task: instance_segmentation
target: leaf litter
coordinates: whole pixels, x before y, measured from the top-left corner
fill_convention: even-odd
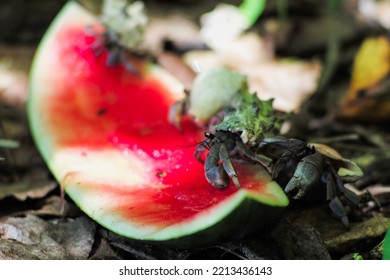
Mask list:
[[[0,222],[0,259],[87,259],[90,253],[94,240],[96,224],[86,217],[81,217],[62,221],[61,219],[45,220],[36,216],[27,214],[23,217],[11,217],[4,219]]]

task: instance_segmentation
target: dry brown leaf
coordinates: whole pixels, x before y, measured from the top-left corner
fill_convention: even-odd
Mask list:
[[[48,179],[47,171],[42,169],[33,170],[25,175],[21,180],[9,184],[3,183],[0,184],[0,199],[12,196],[19,200],[23,201],[29,198],[35,199],[44,197],[58,185],[53,181]]]
[[[22,212],[32,215],[40,216],[61,217],[75,217],[79,216],[82,212],[77,206],[72,203],[68,203],[65,198],[61,198],[60,196],[49,196],[42,201],[39,205],[39,209],[33,209]]]
[[[207,51],[196,51],[190,52],[185,55],[185,61],[196,71],[204,71],[211,68],[226,66],[246,75],[248,79],[249,88],[251,92],[256,92],[261,99],[275,98],[273,105],[276,109],[287,112],[298,112],[301,106],[316,90],[322,67],[320,61],[287,60],[273,59],[273,47],[267,41],[262,39],[257,35],[253,33],[242,35],[234,44],[219,52]]]
[[[88,259],[97,260],[119,260],[120,258],[119,256],[104,238],[102,238],[100,243],[98,247],[91,257]]]
[[[177,43],[182,43],[195,42],[201,40],[198,32],[198,28],[195,23],[184,17],[179,15],[168,15],[164,17],[152,17],[145,31],[144,43],[149,50],[153,53],[157,53],[161,51],[162,47],[162,42],[167,39],[173,41]]]
[[[321,72],[321,63],[318,61],[306,61],[296,60],[292,61],[280,60],[274,60],[274,61],[247,68],[244,68],[240,71],[248,75],[248,80],[250,89],[252,92],[256,92],[261,99],[268,99],[273,98],[275,99],[273,104],[276,109],[287,112],[298,112],[303,104],[316,90]]]
[[[12,196],[22,201],[26,200],[28,198],[40,198],[45,196],[56,187],[55,182],[49,182],[45,181],[41,182],[35,182],[34,184],[30,184],[30,182],[23,181],[15,183],[9,185],[1,184],[0,187],[0,199],[5,197]]]
[[[239,69],[243,67],[258,65],[265,62],[270,62],[274,57],[274,49],[272,43],[259,37],[256,33],[251,32],[243,35],[222,49],[218,50],[218,52],[210,50],[197,50],[186,53],[184,57],[185,61],[197,72],[205,71],[210,68],[225,66],[235,69]]]

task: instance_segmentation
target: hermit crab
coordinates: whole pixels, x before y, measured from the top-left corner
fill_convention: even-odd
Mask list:
[[[268,169],[273,178],[285,191],[292,199],[315,200],[320,196],[320,200],[327,200],[330,209],[334,214],[346,227],[350,224],[344,206],[340,199],[342,197],[353,206],[359,205],[359,198],[355,193],[344,187],[344,181],[352,181],[362,175],[360,169],[352,162],[345,159],[333,149],[321,144],[309,144],[300,140],[278,136],[261,139],[255,146],[248,146],[243,143],[239,134],[226,131],[218,131],[213,134],[205,133],[206,140],[199,144],[194,155],[203,162],[200,156],[205,149],[209,150],[204,163],[205,177],[211,185],[219,189],[225,189],[230,183],[230,178],[236,187],[240,189],[239,176],[235,170],[232,159],[238,159],[251,161],[255,164],[259,164]]]
[[[87,27],[87,32],[96,37],[96,40],[92,46],[96,56],[100,56],[105,51],[107,51],[106,65],[110,67],[122,65],[131,73],[138,74],[136,66],[130,56],[138,56],[142,54],[143,34],[147,19],[144,9],[144,4],[138,1],[128,5],[128,0],[105,0],[103,3],[101,22],[104,27],[104,31],[98,32],[91,27]]]
[[[354,206],[358,205],[359,201],[359,197],[354,193],[345,187],[343,181],[352,181],[362,175],[360,169],[350,161],[344,159],[333,149],[327,146],[318,144],[308,144],[300,140],[281,137],[264,138],[257,147],[256,152],[272,159],[270,166],[272,178],[282,186],[287,194],[294,199],[313,199],[313,194],[323,196],[328,203],[330,209],[335,215],[344,225],[348,226],[349,222],[346,212],[340,198],[342,197],[349,203]],[[343,169],[348,171],[349,175],[343,173]]]

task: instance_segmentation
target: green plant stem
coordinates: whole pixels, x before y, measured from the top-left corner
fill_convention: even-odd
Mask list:
[[[383,245],[383,260],[390,260],[390,228],[389,228],[385,237]]]
[[[238,7],[240,11],[245,17],[248,21],[249,27],[253,25],[257,20],[264,10],[266,4],[266,0],[244,0],[239,7]]]
[[[339,35],[337,31],[330,34],[327,48],[326,52],[325,63],[320,80],[318,86],[317,90],[316,97],[323,101],[322,99],[325,89],[328,85],[337,67],[337,62],[339,58],[340,52],[340,44]]]

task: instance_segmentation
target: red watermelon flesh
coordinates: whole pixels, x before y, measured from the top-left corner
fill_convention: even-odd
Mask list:
[[[120,234],[133,238],[162,241],[180,238],[212,227],[230,215],[245,201],[250,200],[269,206],[280,207],[286,206],[288,201],[283,192],[276,183],[271,181],[267,173],[257,166],[235,162],[243,189],[237,190],[233,184],[223,191],[211,187],[205,179],[203,165],[194,158],[194,151],[197,144],[203,140],[203,131],[188,120],[183,124],[183,133],[167,122],[168,111],[171,105],[182,96],[183,86],[159,67],[145,62],[134,60],[139,75],[128,72],[122,66],[106,67],[106,52],[97,56],[92,47],[103,30],[95,18],[77,4],[70,1],[64,8],[44,38],[34,61],[31,77],[29,115],[32,131],[38,147],[51,170],[71,198],[90,216],[101,224]],[[87,26],[96,33],[87,32]]]

